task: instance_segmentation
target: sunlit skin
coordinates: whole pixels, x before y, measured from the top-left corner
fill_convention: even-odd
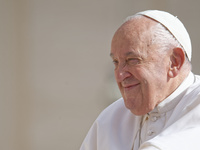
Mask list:
[[[152,110],[162,101],[174,91],[180,83],[173,81],[176,75],[172,71],[172,66],[171,56],[174,50],[170,50],[163,54],[158,52],[161,47],[157,44],[152,42],[152,27],[158,23],[146,17],[143,17],[139,19],[134,19],[123,24],[116,32],[112,40],[111,47],[111,51],[110,55],[112,59],[115,66],[115,78],[121,93],[124,100],[125,105],[133,114],[138,115],[144,115]]]

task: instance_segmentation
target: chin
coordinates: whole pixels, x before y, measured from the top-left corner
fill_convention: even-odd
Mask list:
[[[141,116],[147,113],[144,112],[140,110],[142,109],[138,109],[138,107],[135,108],[132,103],[132,105],[130,105],[125,102],[125,104],[126,108],[130,110],[132,114],[133,112],[134,115]]]
[[[153,108],[150,108],[144,109],[144,107],[138,107],[140,106],[136,107],[133,107],[132,105],[132,107],[125,105],[127,109],[129,109],[131,112],[132,113],[137,116],[141,116],[146,114],[153,110]]]

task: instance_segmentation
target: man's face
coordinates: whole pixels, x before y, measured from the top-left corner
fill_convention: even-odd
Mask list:
[[[156,105],[166,98],[170,94],[166,92],[168,91],[167,86],[169,65],[169,61],[170,57],[167,53],[162,55],[163,54],[156,52],[159,51],[159,46],[155,44],[152,44],[151,29],[152,21],[148,22],[149,18],[146,23],[147,25],[140,26],[137,21],[133,21],[126,23],[120,27],[114,36],[112,41],[111,48],[111,56],[115,65],[115,77],[119,88],[122,95],[124,99],[125,105],[130,111],[136,115],[143,115],[154,109]]]

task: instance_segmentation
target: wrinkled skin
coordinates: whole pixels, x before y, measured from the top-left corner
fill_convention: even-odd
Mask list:
[[[170,68],[170,51],[163,54],[158,52],[161,47],[157,44],[152,42],[152,37],[153,27],[158,23],[154,21],[145,17],[138,19],[134,19],[123,24],[116,32],[113,38],[111,46],[111,56],[113,60],[115,67],[115,77],[119,88],[124,100],[125,105],[133,114],[138,115],[144,115],[152,110],[163,100],[170,94],[171,94],[176,87],[172,88],[169,76],[168,76]]]

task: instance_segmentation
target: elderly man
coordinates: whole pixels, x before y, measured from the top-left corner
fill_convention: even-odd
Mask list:
[[[191,71],[191,44],[189,36],[185,28],[178,18],[166,12],[154,10],[148,10],[127,18],[127,19],[116,32],[112,40],[110,55],[115,66],[115,78],[123,98],[119,99],[108,107],[101,113],[92,126],[80,149],[83,150],[170,150],[199,150],[200,148],[200,95],[200,77],[195,75]]]

